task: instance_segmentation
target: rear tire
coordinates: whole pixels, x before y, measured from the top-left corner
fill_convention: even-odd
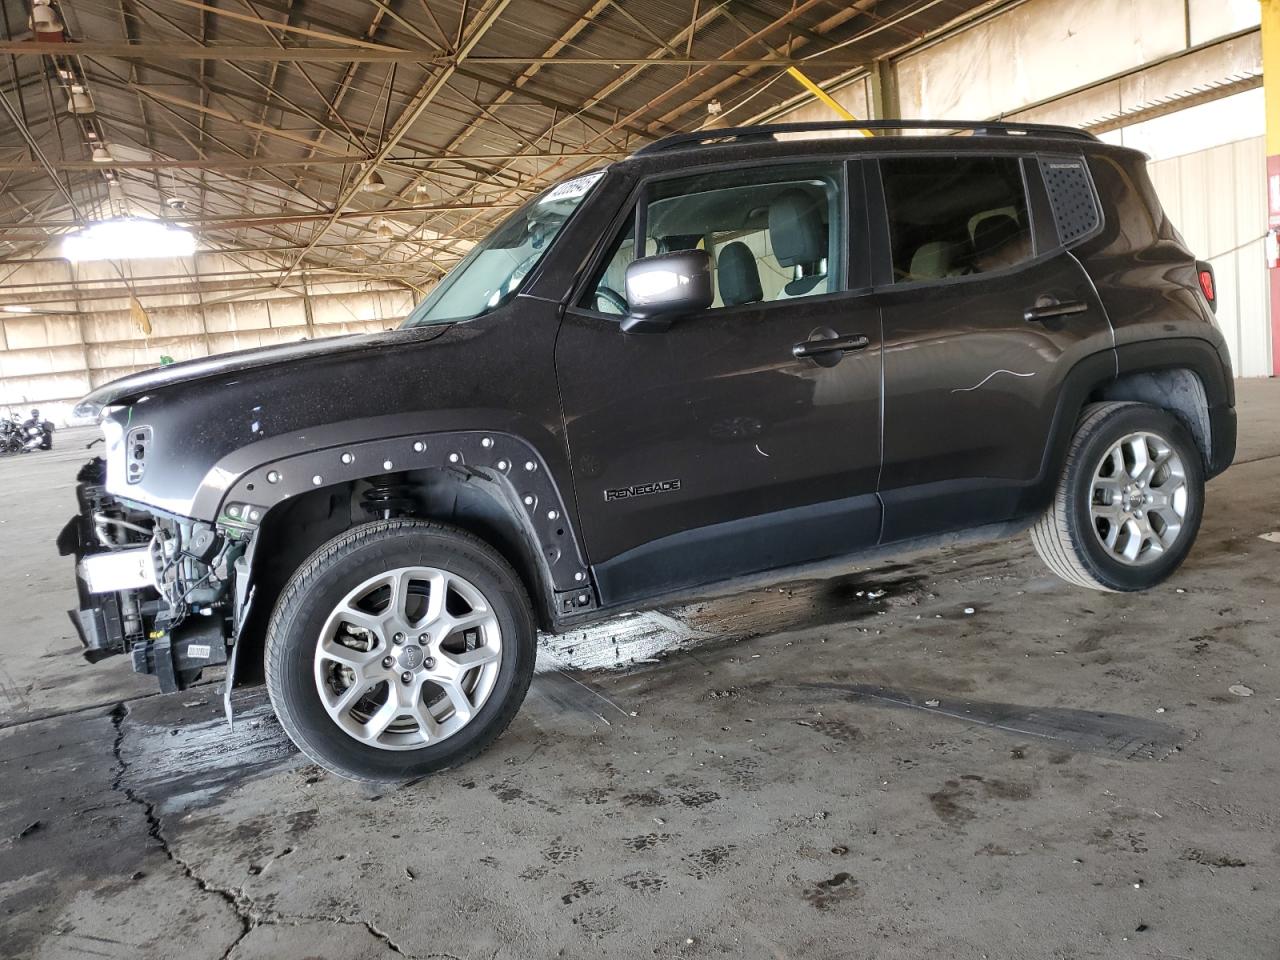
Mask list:
[[[1031,537],[1038,554],[1053,573],[1071,584],[1103,591],[1143,591],[1163,581],[1182,563],[1194,543],[1202,517],[1204,498],[1204,463],[1201,451],[1183,424],[1171,412],[1145,404],[1110,402],[1086,406],[1076,429],[1052,503],[1032,528]]]
[[[346,778],[387,783],[418,777],[461,763],[483,750],[505,730],[525,697],[533,672],[537,629],[526,591],[511,566],[489,545],[460,529],[419,520],[385,520],[358,526],[324,544],[300,567],[283,590],[266,632],[266,681],[273,707],[290,738],[312,761]]]

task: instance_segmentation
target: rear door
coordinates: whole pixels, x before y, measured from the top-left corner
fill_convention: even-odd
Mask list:
[[[879,534],[880,336],[878,311],[869,302],[862,170],[838,158],[745,168],[739,166],[645,182],[613,229],[615,237],[564,317],[557,345],[557,371],[583,535],[605,604],[844,553],[875,542]],[[715,264],[716,301],[710,310],[678,319],[664,332],[622,333],[618,323],[626,308],[624,273],[638,248],[649,254],[692,248],[708,250]],[[851,350],[797,358],[794,347],[837,335],[854,338]],[[855,256],[849,257],[847,235],[852,221]]]
[[[1073,181],[1074,194],[1050,201],[1038,159],[1017,154],[917,154],[880,158],[878,187],[871,196],[877,287],[884,325],[885,409],[884,463],[880,489],[885,511],[883,540],[887,542],[1006,520],[1026,513],[1045,471],[1047,444],[1063,377],[1077,360],[1113,346],[1111,328],[1088,276],[1060,240],[1054,211],[1069,209],[1088,232],[1098,226],[1097,204],[1080,158],[1058,158],[1054,174]]]

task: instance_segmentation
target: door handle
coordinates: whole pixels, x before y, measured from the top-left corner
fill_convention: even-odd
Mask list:
[[[1024,320],[1031,322],[1083,313],[1089,309],[1089,305],[1083,301],[1074,300],[1061,302],[1055,299],[1047,297],[1042,297],[1036,301],[1035,305],[1024,311]]]
[[[839,359],[829,356],[864,349],[871,343],[869,337],[859,334],[843,336],[837,335],[824,336],[825,331],[815,331],[808,340],[792,345],[792,355],[799,359],[816,359],[821,357],[827,360]]]

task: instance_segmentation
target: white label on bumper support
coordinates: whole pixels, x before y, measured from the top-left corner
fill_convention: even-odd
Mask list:
[[[85,557],[78,563],[79,573],[91,594],[106,593],[155,586],[154,566],[149,546],[96,554]]]

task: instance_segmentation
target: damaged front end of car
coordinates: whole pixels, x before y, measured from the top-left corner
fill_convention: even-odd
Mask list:
[[[83,465],[77,477],[76,492],[79,512],[66,523],[56,542],[61,555],[75,556],[79,606],[69,612],[83,646],[86,659],[93,663],[110,656],[128,654],[135,672],[157,676],[162,692],[182,690],[198,680],[205,668],[226,663],[246,606],[246,598],[235,590],[237,580],[248,581],[245,564],[246,534],[239,528],[220,529],[208,523],[170,514],[107,492],[107,461],[98,457]],[[129,460],[143,451],[128,450]]]

